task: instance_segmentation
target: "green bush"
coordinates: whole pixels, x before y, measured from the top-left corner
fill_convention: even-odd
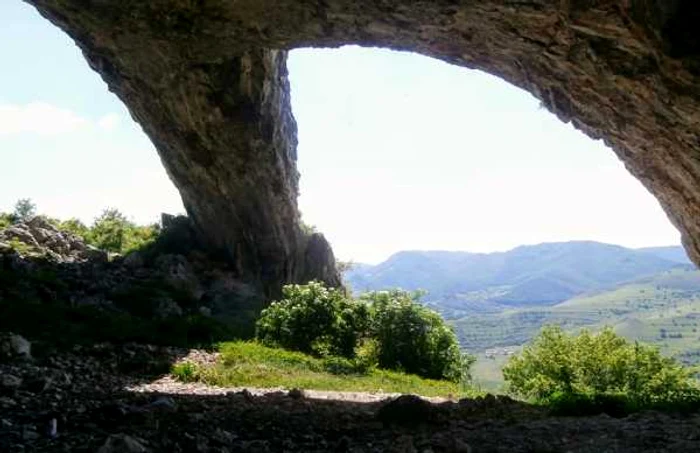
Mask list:
[[[74,218],[64,221],[58,221],[56,227],[61,231],[69,233],[77,236],[81,238],[86,241],[90,234],[90,228],[88,227],[79,220]]]
[[[456,336],[437,313],[422,306],[417,300],[417,296],[401,291],[367,293],[359,300],[350,300],[342,290],[325,288],[321,283],[313,282],[307,285],[290,285],[283,288],[283,299],[272,304],[263,311],[256,325],[256,336],[263,344],[281,347],[327,358],[330,371],[341,374],[353,373],[377,367],[387,369],[398,370],[432,379],[447,379],[458,383],[469,378],[469,368],[475,359],[460,352]]]
[[[548,326],[519,354],[511,358],[502,373],[511,392],[544,403],[564,412],[575,407],[580,411],[605,409],[630,411],[645,408],[683,405],[698,400],[698,388],[692,378],[692,370],[683,367],[672,358],[663,357],[656,348],[638,343],[631,343],[608,328],[596,334],[584,329],[577,335],[566,334],[560,327]]]
[[[79,236],[88,244],[105,251],[124,254],[134,250],[143,248],[152,243],[157,239],[161,231],[160,225],[156,224],[141,226],[129,221],[126,216],[116,209],[109,208],[103,211],[101,215],[96,218],[90,228],[77,219],[73,218],[66,221],[45,217],[48,221],[61,231]],[[16,203],[14,214],[0,213],[0,229],[4,229],[13,224],[28,220],[36,215],[36,205],[29,199],[21,199]]]
[[[201,375],[201,371],[200,366],[195,363],[186,361],[184,362],[177,363],[172,366],[170,371],[173,376],[179,381],[187,383],[191,382],[195,382],[199,380]]]
[[[95,219],[92,228],[88,229],[82,235],[87,242],[96,247],[107,251],[124,254],[130,251],[141,248],[153,242],[161,231],[159,225],[139,226],[128,220],[125,215],[115,209],[106,209],[100,216]],[[74,228],[77,234],[84,226],[78,221],[67,225],[68,228]]]
[[[96,218],[89,235],[86,239],[92,244],[99,248],[104,250],[118,253],[122,251],[125,247],[127,231],[133,227],[133,224],[127,220],[125,216],[115,209],[106,209],[100,216]]]
[[[12,214],[4,213],[0,213],[0,229],[4,229],[8,227],[14,223],[14,217]]]
[[[366,334],[369,324],[369,311],[367,305],[347,299],[342,290],[325,288],[321,283],[312,282],[307,285],[288,285],[283,288],[283,300],[272,303],[268,308],[263,310],[256,324],[256,336],[263,344],[277,346],[319,356],[328,356],[332,355],[353,358],[355,354],[355,349],[359,342]]]
[[[376,341],[378,366],[382,368],[399,370],[433,379],[445,379],[455,382],[465,381],[470,378],[469,370],[475,359],[469,355],[461,353],[457,338],[454,332],[435,311],[429,309],[418,302],[421,293],[410,293],[399,290],[366,293],[362,298],[370,304],[372,311],[372,336]]]

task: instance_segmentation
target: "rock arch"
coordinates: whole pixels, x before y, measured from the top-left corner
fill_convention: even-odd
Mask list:
[[[285,50],[297,47],[357,44],[413,51],[456,64],[487,71],[529,91],[562,120],[571,122],[589,136],[604,139],[639,180],[653,193],[682,234],[684,245],[695,262],[700,264],[700,35],[695,28],[700,18],[700,7],[692,0],[428,0],[412,2],[393,0],[156,0],[145,2],[106,0],[25,0],[74,39],[90,64],[120,98],[153,141],[168,172],[181,193],[188,212],[211,249],[227,253],[241,273],[274,293],[281,283],[318,278],[332,284],[339,283],[330,248],[322,237],[302,234],[297,207],[296,126],[291,112]]]

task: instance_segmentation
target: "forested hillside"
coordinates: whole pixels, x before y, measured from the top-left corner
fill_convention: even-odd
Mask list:
[[[360,265],[346,273],[346,280],[355,292],[399,287],[412,290],[419,289],[427,291],[425,300],[436,307],[449,319],[471,313],[498,312],[505,308],[539,305],[553,305],[581,294],[611,288],[618,284],[659,273],[687,263],[683,249],[679,247],[666,247],[634,250],[615,245],[586,241],[551,243],[518,247],[506,252],[485,254],[438,251],[406,251],[397,253],[384,262],[374,266]]]

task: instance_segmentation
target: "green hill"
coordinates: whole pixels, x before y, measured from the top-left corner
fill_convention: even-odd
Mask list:
[[[700,272],[690,267],[681,267],[619,286],[611,290],[576,297],[553,306],[533,307],[507,310],[499,313],[476,313],[450,321],[457,333],[461,346],[467,350],[478,355],[478,359],[474,374],[480,383],[491,389],[499,388],[499,371],[508,358],[507,352],[531,340],[545,324],[557,324],[569,330],[576,330],[584,327],[596,330],[608,325],[613,327],[616,332],[627,338],[657,345],[664,354],[676,357],[687,365],[700,365]]]
[[[472,313],[494,313],[510,307],[553,305],[584,293],[606,289],[621,283],[652,275],[680,266],[678,254],[684,252],[678,247],[634,250],[619,246],[587,241],[576,241],[517,247],[507,252],[485,254],[437,251],[407,251],[397,253],[384,262],[374,266],[362,265],[346,273],[345,278],[356,292],[399,287],[410,290],[421,289],[428,291],[426,301],[441,311],[445,317],[453,318]]]
[[[519,345],[529,340],[545,324],[554,323],[569,328],[588,326],[597,327],[604,325],[619,326],[620,333],[632,339],[662,343],[670,341],[669,334],[690,334],[685,327],[695,327],[695,320],[700,317],[700,272],[684,267],[664,272],[652,277],[647,277],[608,291],[576,297],[550,307],[538,307],[507,310],[500,313],[474,314],[452,321],[462,344],[466,349],[477,351],[499,346]],[[666,329],[667,335],[663,338],[661,329]]]
[[[665,246],[661,247],[649,247],[637,249],[637,251],[654,255],[670,261],[675,261],[682,264],[687,264],[689,265],[693,264],[687,255],[686,251],[680,246]]]

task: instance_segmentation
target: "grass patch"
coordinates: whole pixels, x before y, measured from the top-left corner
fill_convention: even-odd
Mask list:
[[[278,387],[322,390],[403,393],[410,393],[424,396],[461,397],[474,397],[478,393],[468,386],[447,381],[426,379],[403,373],[359,366],[352,362],[336,357],[320,359],[303,354],[264,346],[254,342],[224,342],[219,348],[221,354],[220,363],[213,367],[206,368],[190,363],[175,364],[171,373],[178,379],[188,382],[197,381],[212,385],[231,387],[254,387],[263,388]]]

